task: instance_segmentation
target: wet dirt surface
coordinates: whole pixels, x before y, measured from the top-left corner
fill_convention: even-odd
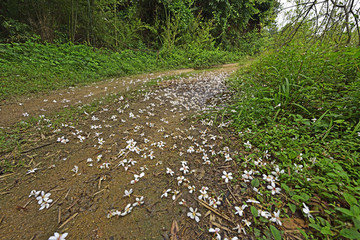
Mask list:
[[[99,111],[82,114],[82,118],[62,125],[44,136],[38,136],[39,141],[34,144],[40,147],[24,153],[19,157],[26,163],[25,167],[19,168],[13,173],[0,175],[0,239],[47,239],[55,233],[68,233],[67,239],[210,239],[218,235],[224,238],[255,239],[250,235],[244,235],[253,216],[248,207],[241,218],[236,213],[234,207],[247,204],[263,210],[274,209],[266,205],[249,201],[257,196],[250,186],[230,183],[231,179],[225,182],[224,171],[238,181],[246,179],[238,169],[239,162],[234,161],[250,154],[244,150],[242,142],[224,129],[228,123],[217,125],[210,119],[201,120],[191,116],[214,108],[225,99],[227,88],[224,82],[237,67],[233,65],[227,67],[195,74],[179,79],[163,81],[159,85],[144,89],[143,93],[133,92],[129,98],[117,97],[115,101],[102,105]],[[38,128],[51,125],[53,120],[44,117]],[[39,203],[41,194],[35,191],[43,191],[52,195],[43,197],[43,203]],[[302,227],[303,223],[290,222],[291,228]],[[210,228],[222,231],[218,233],[209,233]]]

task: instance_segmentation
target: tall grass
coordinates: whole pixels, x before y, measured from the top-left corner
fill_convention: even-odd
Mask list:
[[[175,49],[165,54],[152,51],[138,51],[126,50],[119,52],[115,52],[104,49],[95,49],[85,45],[63,44],[41,44],[34,41],[23,43],[0,44],[0,101],[10,97],[47,91],[72,86],[79,84],[85,84],[98,81],[110,77],[118,77],[127,75],[169,69],[189,67],[206,67],[221,63],[234,62],[239,59],[242,55],[216,50],[210,51],[198,50],[198,52]]]
[[[288,169],[289,174],[283,174],[281,181],[289,201],[287,207],[296,203],[297,210],[301,210],[303,201],[312,205],[314,218],[309,219],[309,231],[305,236],[309,238],[331,238],[336,239],[343,237],[358,240],[360,225],[360,66],[360,47],[343,47],[327,46],[319,44],[307,48],[298,42],[294,42],[279,50],[271,50],[262,55],[251,67],[239,71],[230,83],[234,91],[233,104],[226,111],[225,116],[233,121],[233,126],[242,137],[251,141],[261,152],[267,150],[271,151],[272,159],[283,169]],[[299,174],[294,168],[300,165],[304,166]],[[293,206],[284,212],[295,212]]]

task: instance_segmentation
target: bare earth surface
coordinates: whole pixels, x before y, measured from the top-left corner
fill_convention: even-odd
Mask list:
[[[219,234],[222,238],[254,239],[246,234],[251,217],[250,206],[265,210],[260,203],[248,201],[255,198],[256,192],[239,184],[231,184],[231,177],[227,182],[224,172],[232,174],[233,180],[239,181],[244,180],[243,172],[238,172],[238,164],[235,160],[246,155],[241,143],[223,129],[227,124],[214,125],[212,120],[192,120],[192,114],[205,111],[220,104],[226,92],[225,80],[236,68],[235,64],[211,71],[197,73],[185,78],[164,81],[142,93],[133,94],[130,98],[117,97],[115,101],[104,105],[96,112],[84,112],[81,119],[67,123],[45,135],[38,134],[36,145],[43,146],[24,153],[20,157],[28,164],[10,174],[0,175],[0,239],[47,239],[56,232],[68,234],[67,239],[211,239]],[[3,105],[0,119],[1,125],[8,126],[22,118],[22,113],[26,112],[30,115],[41,114],[62,109],[66,104],[88,103],[94,99],[115,92],[120,93],[159,75],[108,81],[94,85],[62,91],[44,97],[26,100],[20,104]],[[301,219],[282,220],[282,228],[290,239],[303,224]],[[38,128],[51,126],[53,120],[44,117]],[[241,216],[235,212],[235,206],[249,205]],[[218,228],[220,233],[209,233],[210,228]]]
[[[179,70],[175,70],[164,72],[153,73],[120,78],[115,78],[105,81],[94,83],[90,85],[77,87],[73,87],[63,90],[56,91],[36,97],[22,98],[15,100],[0,102],[0,127],[4,127],[9,126],[19,121],[25,119],[29,116],[37,116],[40,114],[45,114],[48,112],[53,112],[67,107],[71,105],[82,105],[93,101],[107,95],[117,93],[123,93],[130,90],[151,79],[160,78],[194,71],[194,69],[183,69]]]

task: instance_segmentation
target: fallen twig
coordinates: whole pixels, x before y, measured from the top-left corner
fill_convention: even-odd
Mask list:
[[[58,211],[58,224],[60,224],[61,220],[61,206],[59,206]]]
[[[107,189],[103,189],[93,194],[93,197],[102,192],[106,190]]]
[[[5,174],[0,176],[0,179],[2,179],[12,175],[16,173],[8,173],[10,174]]]
[[[48,146],[53,144],[53,142],[51,143],[47,143],[33,148],[26,150],[20,153],[23,154],[24,154],[32,151],[38,149]]]
[[[59,228],[60,228],[64,227],[67,223],[77,216],[79,213],[75,213],[75,214],[68,218]]]
[[[221,217],[230,222],[233,222],[229,217],[219,212],[214,208],[209,205],[205,202],[201,200],[197,200],[201,205],[215,213],[217,215]]]

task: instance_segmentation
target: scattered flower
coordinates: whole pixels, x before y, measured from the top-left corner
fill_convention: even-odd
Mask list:
[[[49,237],[48,240],[66,240],[66,238],[68,234],[69,233],[58,234],[60,233],[55,232],[53,236]]]
[[[226,171],[223,171],[223,176],[222,177],[225,181],[225,183],[228,183],[230,179],[231,181],[233,179],[232,174],[231,172],[227,173]]]
[[[198,211],[197,213],[197,208],[195,208],[195,211],[191,206],[189,209],[189,213],[188,211],[187,216],[191,218],[191,219],[195,219],[196,222],[199,222],[200,220],[201,215]]]

